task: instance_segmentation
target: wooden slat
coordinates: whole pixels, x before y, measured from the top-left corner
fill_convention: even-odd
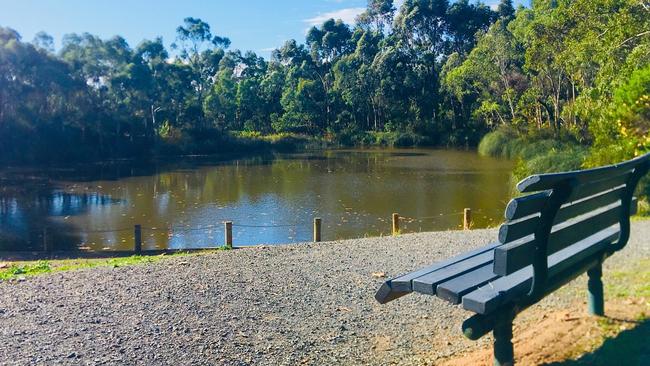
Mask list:
[[[548,281],[544,291],[543,297],[554,292],[587,271],[600,263],[610,255],[610,251],[603,253],[597,253],[578,262],[558,273],[552,280]],[[513,311],[507,307],[504,309],[485,314],[476,314],[464,321],[462,326],[463,334],[468,338],[472,340],[477,340],[493,330],[502,311]],[[515,312],[520,313],[539,301],[539,299],[531,298],[517,300]]]
[[[618,188],[597,196],[592,196],[577,202],[564,205],[559,211],[554,221],[555,225],[567,220],[592,211],[599,208],[613,203],[620,199],[625,190],[625,186],[619,186]],[[505,244],[533,234],[539,223],[539,217],[531,217],[529,219],[513,223],[509,222],[502,225],[499,230],[499,241]],[[524,202],[535,202],[535,206],[529,205],[531,211],[536,209],[545,203],[545,199],[536,198]],[[530,211],[520,211],[527,216]],[[514,213],[512,217],[518,217]],[[546,192],[542,192],[545,194],[540,197],[545,196]]]
[[[618,175],[601,180],[586,183],[577,187],[567,201],[575,201],[591,196],[625,185],[630,175],[629,173],[626,174]]]
[[[534,233],[540,222],[540,217],[538,216],[521,221],[512,223],[506,223],[501,225],[499,229],[499,235],[498,233],[499,242],[504,243],[509,243],[525,237]]]
[[[468,273],[445,282],[437,286],[436,295],[441,298],[446,300],[454,304],[460,304],[463,296],[473,291],[477,288],[499,277],[493,273],[492,266],[488,264]]]
[[[494,250],[489,251],[469,258],[463,261],[459,262],[417,278],[413,279],[412,284],[413,291],[425,294],[432,295],[436,294],[437,285],[457,277],[473,271],[478,268],[492,263],[493,260]]]
[[[393,288],[392,290],[390,281],[387,281],[382,284],[378,290],[375,295],[375,299],[381,304],[385,304],[407,295],[411,293],[411,291],[395,291]]]
[[[463,253],[419,270],[408,273],[390,280],[390,287],[395,291],[412,291],[412,280],[459,262],[463,261],[474,256],[479,255],[492,250],[502,244],[497,241],[486,246],[475,249],[465,253]]]
[[[497,310],[500,306],[516,300],[529,292],[532,281],[532,265],[505,277],[501,277],[478,289],[464,296],[462,300],[463,308],[481,314],[486,314]],[[618,228],[611,227],[587,238],[566,249],[554,254],[549,257],[549,281],[557,280],[555,276],[585,258],[605,251],[608,245],[617,239],[619,234]]]
[[[573,221],[565,222],[554,225],[547,249],[549,254],[554,253],[604,228],[619,222],[620,218],[620,213],[616,208],[620,208],[620,204],[615,206],[612,203],[610,208],[605,211],[602,206],[600,213],[577,222]],[[510,243],[502,246],[495,250],[494,269],[495,273],[504,276],[512,273],[532,263],[533,250],[533,239],[524,242]],[[633,197],[630,208],[629,216],[636,215],[638,205],[638,199]]]
[[[505,218],[508,220],[515,220],[538,213],[539,213],[546,203],[551,194],[551,190],[541,192],[532,194],[525,196],[512,199],[507,205],[505,213]]]
[[[375,294],[375,298],[379,303],[384,304],[402,297],[412,292],[412,280],[453,264],[484,253],[489,251],[490,252],[496,247],[502,244],[498,242],[494,242],[486,246],[466,252],[416,271],[411,272],[387,281],[383,283]]]
[[[515,198],[510,201],[506,207],[505,216],[506,220],[516,220],[521,218],[539,213],[546,203],[552,191],[548,190],[541,192],[535,193],[525,196]],[[575,188],[573,193],[566,202],[577,201],[624,185],[629,177],[628,173],[593,182],[586,183]]]
[[[592,197],[578,202],[572,203],[562,207],[558,213],[555,219],[556,224],[600,208],[614,203],[620,199],[626,187],[621,187],[607,193]]]
[[[600,195],[589,197],[580,201],[562,206],[554,220],[555,226],[567,220],[592,211],[604,206],[611,204],[619,200],[626,188],[623,186]],[[509,222],[500,226],[499,231],[499,241],[502,243],[509,243],[533,234],[539,224],[540,220],[539,216],[516,222]],[[537,204],[542,200],[536,199]],[[527,214],[529,211],[525,211]]]
[[[550,255],[559,251],[579,241],[619,222],[621,205],[617,205],[583,220],[575,222],[566,222],[554,227],[555,231],[551,233],[546,252]],[[494,273],[500,275],[505,276],[513,273],[531,264],[534,257],[534,239],[527,241],[507,244],[495,249],[494,260]]]
[[[590,181],[598,180],[623,174],[632,170],[638,165],[646,161],[650,160],[650,153],[628,161],[613,165],[593,169],[559,173],[534,175],[523,180],[517,185],[517,189],[521,192],[531,192],[552,189],[560,183],[571,179],[580,185]]]

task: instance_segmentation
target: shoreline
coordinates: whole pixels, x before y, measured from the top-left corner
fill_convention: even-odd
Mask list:
[[[14,265],[29,266],[44,262],[51,263],[54,270],[62,266],[69,267],[71,262],[75,265],[65,270],[74,270],[77,268],[89,268],[102,265],[101,261],[108,261],[112,260],[117,263],[132,264],[138,264],[142,262],[150,262],[148,258],[190,257],[195,256],[212,255],[222,251],[233,251],[263,249],[281,247],[318,246],[322,245],[341,244],[362,240],[380,240],[386,238],[398,238],[407,239],[411,235],[435,236],[439,234],[453,233],[488,232],[493,231],[495,235],[493,239],[495,240],[498,227],[490,227],[486,228],[474,229],[468,231],[457,229],[452,229],[441,231],[402,233],[396,236],[385,235],[317,242],[301,242],[277,244],[262,244],[234,246],[230,249],[225,246],[200,248],[144,250],[138,254],[133,251],[55,251],[48,253],[33,251],[0,251],[0,279],[9,266]],[[650,226],[650,217],[642,216],[633,216],[631,220],[632,226],[636,223],[646,223]],[[39,275],[51,272],[50,271],[36,273]]]

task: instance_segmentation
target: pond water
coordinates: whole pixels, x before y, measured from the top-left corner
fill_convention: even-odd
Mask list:
[[[389,235],[391,230],[391,213],[396,212],[404,217],[401,222],[402,232],[412,232],[457,229],[462,225],[462,211],[466,206],[473,209],[474,228],[498,225],[511,193],[511,162],[478,156],[475,152],[448,150],[404,149],[377,150],[339,150],[253,157],[217,161],[204,158],[164,164],[159,163],[95,165],[63,169],[25,170],[8,169],[0,173],[0,250],[36,250],[43,247],[43,230],[47,227],[48,239],[55,249],[127,250],[133,249],[133,225],[140,224],[143,228],[143,247],[148,249],[193,248],[223,245],[223,221],[232,221],[235,246],[300,242],[311,240],[313,217],[323,218],[323,240]]]

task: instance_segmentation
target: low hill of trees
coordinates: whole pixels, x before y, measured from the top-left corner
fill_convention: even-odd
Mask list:
[[[241,142],[264,135],[305,136],[340,144],[424,144],[450,146],[475,146],[490,131],[494,131],[481,150],[488,154],[522,156],[521,149],[507,148],[542,142],[540,156],[572,146],[573,165],[593,165],[624,159],[650,149],[650,12],[649,0],[534,0],[530,8],[513,9],[512,0],[503,0],[495,10],[479,2],[436,0],[406,0],[398,10],[391,0],[371,0],[354,27],[333,19],[309,30],[304,43],[290,39],[267,60],[251,52],[231,51],[229,38],[215,34],[212,28],[200,19],[185,18],[171,50],[166,49],[161,38],[146,40],[134,47],[118,36],[106,40],[87,33],[66,35],[58,52],[54,51],[52,37],[42,32],[28,43],[13,29],[0,27],[0,158],[4,163],[90,160],[171,154],[212,153],[261,146]]]

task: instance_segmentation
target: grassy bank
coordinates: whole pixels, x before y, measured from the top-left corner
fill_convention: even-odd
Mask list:
[[[188,253],[190,252],[180,252],[172,254],[165,254],[152,256],[140,255],[136,255],[128,257],[85,259],[64,259],[44,260],[26,261],[0,262],[0,280],[21,280],[29,277],[59,272],[72,271],[80,270],[98,267],[110,267],[115,268],[136,265],[142,265],[154,263],[170,258],[183,257],[189,257],[208,254],[213,254],[224,249],[216,249],[207,251]]]
[[[517,161],[514,175],[517,180],[523,179],[530,174],[574,170],[582,168],[588,153],[588,148],[573,141],[568,137],[558,139],[547,135],[520,135],[512,128],[501,128],[486,135],[479,145],[478,150],[481,155],[511,159]]]
[[[606,298],[610,303],[621,304],[622,313],[615,305],[613,309],[625,316],[606,316],[598,319],[596,332],[586,335],[587,342],[576,342],[573,349],[568,350],[574,357],[556,365],[611,365],[618,364],[633,365],[648,356],[647,341],[650,334],[650,259],[643,259],[636,262],[632,262],[628,268],[607,274],[604,282]]]
[[[282,152],[289,152],[344,147],[409,147],[434,146],[434,141],[429,137],[410,132],[382,132],[346,131],[318,136],[294,133],[284,133],[264,134],[253,131],[233,131],[225,133],[214,131],[190,131],[168,137],[163,144],[152,148],[153,155],[162,156],[203,155],[247,153]]]
[[[589,146],[580,144],[569,135],[555,136],[542,133],[527,135],[522,134],[510,127],[502,127],[486,135],[481,141],[478,148],[479,155],[511,159],[516,161],[512,176],[512,185],[524,178],[533,174],[558,172],[589,168],[588,160],[592,152]],[[650,216],[650,204],[648,200],[650,196],[650,176],[646,176],[639,184],[637,195],[641,198],[638,212],[640,216]]]

